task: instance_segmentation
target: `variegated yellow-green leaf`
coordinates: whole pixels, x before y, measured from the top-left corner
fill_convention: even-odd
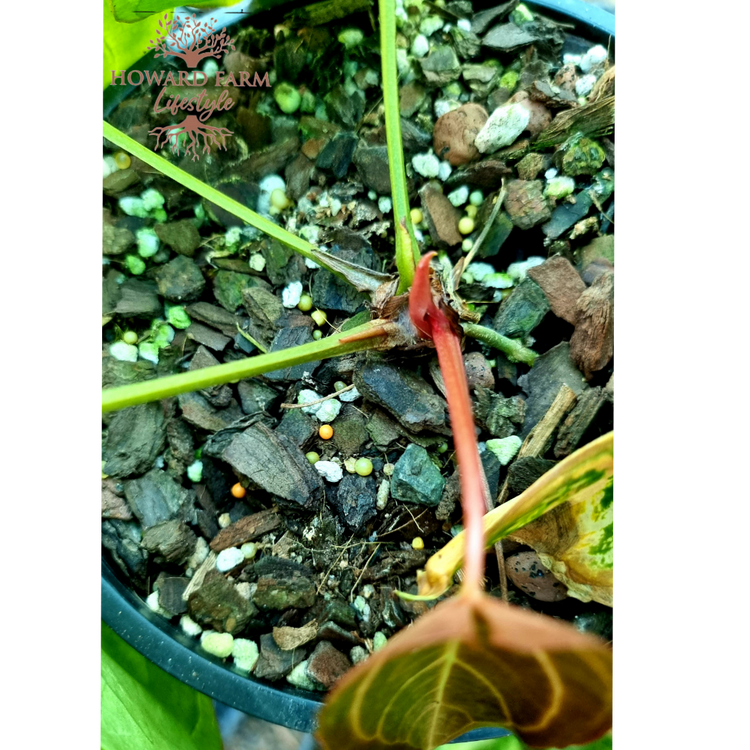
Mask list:
[[[569,595],[582,601],[594,600],[608,606],[613,605],[613,517],[612,486],[611,481],[601,494],[595,495],[579,495],[555,508],[550,512],[511,535],[510,538],[530,546],[537,552],[542,563],[551,570],[555,577],[567,586]]]
[[[594,599],[611,606],[612,570],[612,499],[613,477],[613,433],[608,433],[576,451],[540,478],[519,496],[486,514],[484,520],[486,544],[490,546],[505,536],[522,539],[520,530],[563,503],[570,509],[554,519],[565,518],[562,534],[559,523],[554,534],[544,535],[544,543],[539,545],[540,559],[547,563],[541,555],[556,556],[566,553],[568,561],[556,566],[574,586],[571,590],[572,595],[585,600]],[[465,534],[463,531],[428,560],[424,571],[418,574],[420,598],[435,598],[447,590],[454,574],[462,566]],[[524,542],[534,548],[535,544],[524,538]]]
[[[430,750],[472,729],[489,726],[506,726],[531,747],[562,747],[590,742],[610,731],[612,718],[612,651],[598,639],[581,634],[569,624],[518,608],[479,593],[470,596],[460,595],[441,603],[391,640],[388,645],[351,670],[336,684],[319,717],[319,737],[326,750]]]

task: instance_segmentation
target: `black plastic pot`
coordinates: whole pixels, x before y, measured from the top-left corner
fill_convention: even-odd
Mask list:
[[[246,676],[199,649],[195,640],[186,636],[168,621],[151,611],[139,597],[122,582],[107,561],[102,560],[101,594],[102,620],[135,649],[173,676],[219,702],[261,719],[303,732],[310,732],[314,729],[316,715],[322,705],[320,694],[295,689],[291,687],[274,687]],[[565,50],[575,53],[587,50],[593,41],[614,47],[614,15],[580,0],[527,0],[527,4],[543,9],[543,13],[551,18],[574,24],[567,39]],[[129,92],[127,86],[107,89],[104,99],[105,118]],[[502,736],[508,733],[499,729],[480,729],[468,733],[453,741],[459,743]],[[211,16],[220,16],[218,27],[230,25],[253,13],[232,15],[230,8],[212,11]],[[280,3],[284,0],[261,0],[243,4],[242,8],[264,10]],[[148,65],[146,58],[135,65],[141,70]]]

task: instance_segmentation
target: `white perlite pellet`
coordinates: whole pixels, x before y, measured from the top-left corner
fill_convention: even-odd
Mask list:
[[[228,633],[220,633],[213,631],[204,631],[201,637],[200,644],[203,649],[209,653],[220,658],[226,658],[232,654],[234,639],[232,635]]]
[[[482,153],[490,153],[498,149],[511,144],[518,138],[528,125],[530,118],[530,111],[520,104],[514,103],[497,108],[491,115],[476,137],[475,146]]]
[[[322,476],[330,482],[335,483],[340,481],[343,477],[343,471],[340,465],[329,461],[319,461],[314,464],[314,467],[318,472]]]
[[[338,397],[342,402],[353,402],[362,396],[361,395],[355,386],[351,390],[340,394]]]
[[[418,154],[412,158],[412,165],[417,172],[424,177],[431,178],[438,176],[440,169],[440,161],[434,154],[430,153]]]
[[[303,290],[303,285],[301,281],[296,281],[287,285],[282,291],[282,303],[284,307],[290,309],[296,307],[300,300]]]
[[[487,441],[487,449],[494,454],[500,463],[505,467],[517,453],[521,446],[522,442],[521,438],[515,435],[512,435],[508,437],[500,439],[492,439]]]
[[[202,628],[187,615],[183,615],[180,619],[179,623],[182,630],[185,634],[194,637],[199,636],[202,632]]]
[[[238,547],[231,547],[218,553],[216,561],[216,568],[222,572],[227,572],[244,562],[245,558],[243,553]]]

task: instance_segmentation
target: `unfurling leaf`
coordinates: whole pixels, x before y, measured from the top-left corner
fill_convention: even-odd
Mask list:
[[[542,615],[525,611],[482,594],[460,596],[441,603],[391,640],[388,645],[348,672],[333,689],[319,717],[319,737],[326,750],[430,750],[472,729],[485,726],[502,726],[511,730],[532,747],[560,747],[586,743],[603,736],[612,726],[612,651],[598,639],[580,633],[571,626]]]
[[[419,273],[416,273],[409,295],[409,314],[413,324],[421,336],[428,339],[432,338],[432,332],[429,317],[436,318],[439,314],[433,295],[429,273],[429,265],[431,260],[437,253],[431,252],[421,258],[418,267]]]
[[[591,598],[611,606],[612,568],[612,498],[613,476],[613,433],[610,432],[576,451],[540,478],[519,496],[484,515],[485,545],[490,546],[504,537],[512,535],[552,509],[565,503],[577,509],[566,517],[581,520],[569,524],[565,534],[560,534],[560,549],[570,550],[570,563],[564,563],[566,575],[574,584],[571,594],[587,601],[585,585],[590,585]],[[447,590],[456,571],[461,567],[464,547],[463,531],[427,561],[424,572],[418,573],[419,595],[425,598],[436,598]],[[593,580],[586,578],[586,567],[595,574]],[[539,557],[547,564],[541,554],[552,554],[543,550]],[[582,561],[588,556],[592,557],[586,564]],[[524,539],[524,544],[535,545]]]

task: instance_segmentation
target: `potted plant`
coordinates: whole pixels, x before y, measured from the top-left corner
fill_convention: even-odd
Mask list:
[[[413,228],[408,193],[401,154],[395,62],[396,36],[390,21],[394,10],[388,2],[381,5],[383,79],[389,167],[396,242],[395,252],[398,280],[323,252],[200,181],[105,124],[101,135],[140,160],[193,190],[215,205],[232,213],[269,236],[285,243],[312,261],[372,294],[372,306],[380,313],[376,319],[301,346],[155,380],[100,392],[100,409],[119,408],[220,385],[284,367],[368,348],[401,346],[422,347],[435,338],[453,427],[459,459],[464,500],[474,497],[464,516],[468,533],[474,534],[472,563],[468,564],[466,588],[474,593],[461,596],[457,601],[485,602],[479,595],[481,538],[480,504],[485,502],[471,421],[468,391],[461,381],[463,370],[458,333],[462,330],[490,342],[511,357],[532,362],[535,355],[520,341],[507,341],[496,332],[471,321],[471,312],[461,303],[456,286],[469,262],[430,280],[429,257],[423,258],[418,268],[419,242]],[[217,694],[220,700],[281,723],[300,721],[299,709],[309,709],[312,701],[300,697],[300,691],[279,692],[216,667],[216,673],[236,691],[234,700]],[[437,582],[443,574],[449,578],[461,561],[446,573],[427,566],[420,597],[437,596],[443,592]],[[153,353],[159,336],[166,335],[162,324],[141,334],[144,353]],[[288,705],[286,718],[259,705],[271,693],[279,697],[279,703]],[[170,322],[181,322],[180,310],[171,306],[165,311]],[[540,509],[540,486],[530,494],[532,508]],[[496,211],[484,217],[485,226],[491,229],[498,215]],[[286,195],[276,195],[277,208],[284,212]],[[238,697],[253,693],[254,703],[243,703]],[[204,665],[199,672],[209,674],[215,670]],[[204,682],[197,687],[208,692],[212,689]],[[547,137],[554,140],[560,135],[553,130]],[[142,240],[147,252],[139,255],[148,257],[148,240]],[[383,655],[378,663],[393,664]],[[131,260],[130,273],[140,267]],[[461,434],[455,426],[464,419]],[[175,134],[174,145],[179,147],[179,136]],[[455,611],[469,611],[463,604]],[[501,197],[493,204],[500,210]],[[488,529],[496,517],[488,517]],[[105,598],[112,592],[104,586]],[[468,450],[463,460],[459,451]],[[229,245],[225,236],[222,250]],[[572,134],[563,132],[563,141]],[[483,613],[485,604],[476,604]],[[505,533],[512,526],[506,522]],[[123,332],[122,343],[128,344]]]

